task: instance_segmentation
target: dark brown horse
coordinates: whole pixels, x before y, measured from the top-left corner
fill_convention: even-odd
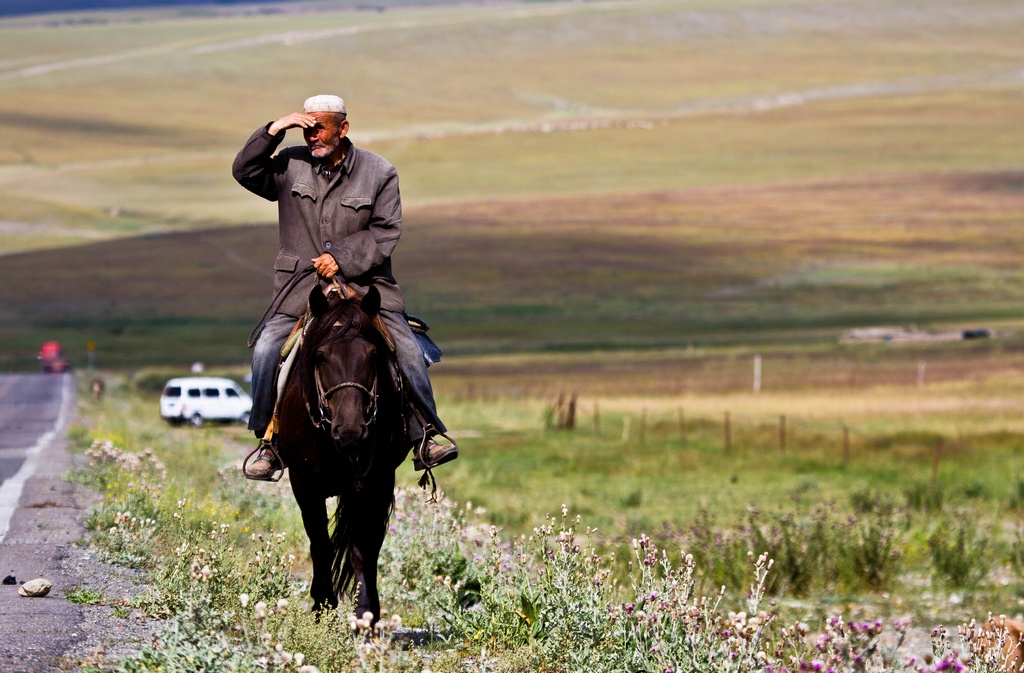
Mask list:
[[[363,298],[343,298],[336,290],[326,297],[318,287],[309,295],[312,318],[308,323],[279,407],[279,452],[290,472],[291,485],[309,539],[313,573],[310,592],[316,611],[337,607],[340,595],[357,584],[356,613],[361,617],[367,610],[379,619],[380,605],[377,583],[377,563],[394,502],[395,470],[406,458],[410,448],[405,439],[401,379],[393,349],[374,321],[381,299],[373,287]],[[333,529],[329,529],[326,498],[338,497]]]

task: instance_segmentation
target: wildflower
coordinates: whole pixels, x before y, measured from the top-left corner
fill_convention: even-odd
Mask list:
[[[243,609],[247,607],[249,600],[248,594],[244,593],[239,596],[239,600]]]
[[[288,599],[282,598],[277,601],[277,610],[281,615],[285,615],[287,613]]]
[[[266,616],[266,612],[267,606],[265,602],[261,601],[255,605],[255,617],[257,621],[263,620]]]
[[[293,655],[294,662],[297,666],[302,667],[305,656],[302,652],[298,652]]]
[[[272,640],[272,635],[269,633],[264,633],[261,637],[262,642],[264,646],[269,647]]]

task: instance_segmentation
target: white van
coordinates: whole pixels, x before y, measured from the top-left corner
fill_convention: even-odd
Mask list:
[[[160,415],[174,426],[187,421],[194,426],[201,426],[207,420],[219,420],[224,421],[237,420],[247,424],[252,406],[252,399],[240,386],[230,379],[214,377],[184,377],[171,379],[166,383],[160,398]]]

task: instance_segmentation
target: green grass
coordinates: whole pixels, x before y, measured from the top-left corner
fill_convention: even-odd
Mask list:
[[[687,438],[681,439],[677,411],[670,400],[628,402],[627,412],[616,399],[581,399],[579,426],[576,431],[544,430],[539,403],[503,402],[522,417],[517,430],[490,429],[463,417],[463,406],[444,406],[450,427],[471,433],[460,441],[465,459],[444,468],[442,482],[453,497],[487,508],[491,521],[514,531],[528,531],[545,512],[555,512],[563,503],[606,532],[635,535],[693,519],[701,508],[711,510],[724,520],[738,520],[752,503],[770,511],[797,502],[837,501],[848,505],[854,494],[872,488],[900,496],[930,486],[938,439],[945,441],[937,476],[950,501],[988,503],[995,507],[1008,506],[1016,485],[1006,478],[1007,470],[1016,475],[1024,466],[1024,435],[1021,428],[1001,432],[996,442],[989,432],[961,426],[951,435],[939,416],[917,417],[913,423],[929,427],[929,431],[900,432],[908,418],[853,418],[837,410],[832,418],[802,416],[795,410],[824,394],[820,391],[774,398],[777,414],[746,410],[747,400],[705,394],[700,405],[687,412]],[[778,418],[787,415],[785,447],[780,446]],[[725,448],[724,413],[730,412],[731,446]],[[603,409],[597,430],[592,421],[593,404]],[[843,425],[849,428],[848,455],[844,455]],[[694,402],[688,398],[677,398],[680,408]],[[989,419],[998,428],[1001,419]]]
[[[984,610],[1013,612],[1017,588],[988,585],[968,592],[963,603],[947,603],[944,591],[917,597],[914,584],[929,565],[928,538],[932,525],[969,516],[989,545],[984,564],[1004,565],[1018,542],[995,522],[1016,517],[1022,505],[1024,453],[1023,386],[1016,355],[933,352],[935,368],[961,366],[975,372],[971,383],[953,376],[918,387],[914,382],[880,383],[894,362],[883,356],[862,364],[865,381],[879,375],[878,383],[845,388],[808,387],[801,366],[788,368],[785,380],[775,377],[772,391],[653,391],[640,376],[645,358],[618,363],[615,373],[577,355],[561,365],[569,369],[551,372],[543,358],[465,359],[457,377],[438,379],[440,411],[462,447],[460,459],[437,470],[440,487],[460,506],[476,511],[481,523],[499,526],[504,540],[528,533],[565,507],[599,532],[598,544],[612,550],[645,533],[674,554],[708,515],[715,530],[735,536],[755,511],[765,527],[780,513],[795,512],[797,522],[805,522],[815,508],[833,503],[839,516],[880,498],[894,503],[914,516],[915,529],[897,543],[908,564],[888,595],[814,596],[814,608],[784,600],[781,609],[804,620],[818,620],[840,601],[853,600],[869,615],[917,614],[920,620],[965,620]],[[82,390],[78,440],[107,439],[137,452],[148,449],[167,467],[161,501],[188,500],[188,516],[233,523],[231,535],[245,537],[260,524],[285,534],[285,546],[299,557],[297,571],[307,572],[301,524],[287,486],[242,482],[237,469],[254,440],[238,425],[172,429],[159,419],[152,383],[161,379],[164,370],[150,369],[129,378],[107,371],[108,396],[96,403]],[[551,429],[545,419],[560,390],[579,392],[576,430]],[[692,382],[721,380],[730,363],[710,360]],[[398,484],[413,490],[418,476],[407,463],[398,470]],[[121,479],[104,483],[109,498],[127,488]],[[108,531],[112,510],[94,515],[97,528]],[[956,571],[966,559],[947,549],[945,562]],[[779,416],[786,415],[786,446],[779,446]],[[672,364],[647,353],[647,364],[662,369]],[[730,417],[730,445],[725,447],[724,413]],[[222,370],[215,373],[239,377],[240,370]],[[679,413],[685,414],[686,435],[682,436]],[[843,427],[848,428],[848,454],[844,450]],[[944,442],[936,464],[938,440]]]
[[[68,601],[75,604],[84,605],[96,605],[104,602],[104,598],[101,592],[91,589],[83,588],[79,586],[71,587],[66,593],[65,596]]]

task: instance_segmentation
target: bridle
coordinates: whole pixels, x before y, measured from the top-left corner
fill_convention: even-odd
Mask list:
[[[319,364],[314,367],[314,378],[317,395],[317,408],[315,416],[311,407],[310,410],[310,418],[314,425],[325,431],[330,431],[330,418],[332,414],[329,404],[329,398],[335,392],[344,388],[355,388],[365,393],[368,399],[368,403],[365,409],[364,418],[368,418],[365,425],[370,426],[376,422],[378,406],[378,377],[374,375],[371,389],[356,381],[348,381],[337,384],[325,390],[321,381]]]
[[[370,388],[356,381],[344,381],[325,389],[320,376],[320,362],[314,366],[314,382],[317,398],[315,407],[307,400],[307,408],[310,420],[314,426],[329,435],[333,413],[330,407],[330,397],[339,390],[346,388],[354,388],[363,392],[367,397],[367,404],[364,410],[365,423],[372,437],[372,446],[365,466],[361,464],[359,450],[351,450],[348,454],[349,461],[355,467],[356,475],[353,479],[354,488],[358,492],[362,490],[364,482],[372,470],[376,453],[378,434],[376,426],[379,405],[378,376],[375,372]],[[348,326],[337,321],[331,328],[344,327]]]

